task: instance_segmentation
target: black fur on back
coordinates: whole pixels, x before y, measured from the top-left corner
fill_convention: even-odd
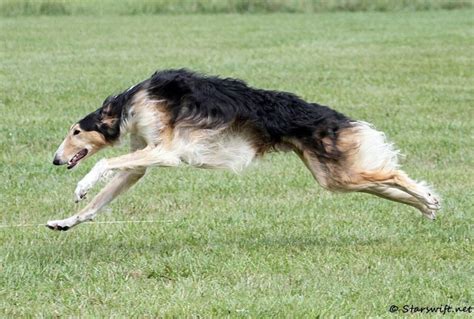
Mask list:
[[[291,93],[250,88],[245,82],[235,79],[200,75],[184,69],[179,70],[167,70],[154,73],[147,84],[148,94],[167,101],[172,116],[171,121],[172,125],[185,121],[202,127],[211,129],[234,123],[249,124],[259,132],[265,143],[274,146],[283,140],[293,138],[297,139],[304,145],[315,152],[318,156],[328,158],[338,157],[337,148],[332,146],[333,151],[330,155],[323,146],[322,139],[328,136],[335,147],[338,133],[342,128],[350,126],[351,119],[327,107],[314,103],[308,103]]]
[[[286,139],[296,139],[308,149],[313,151],[316,156],[328,159],[337,159],[340,155],[337,150],[336,144],[338,132],[342,129],[351,126],[351,120],[342,114],[325,106],[314,103],[308,103],[292,93],[251,88],[245,82],[235,79],[201,75],[184,69],[159,71],[153,74],[150,78],[115,96],[108,97],[104,102],[102,107],[87,116],[78,123],[85,130],[95,130],[103,134],[109,142],[115,141],[120,135],[120,123],[123,119],[134,95],[141,90],[146,90],[149,96],[153,98],[166,100],[171,119],[170,125],[174,126],[182,124],[204,129],[216,129],[226,126],[237,125],[246,125],[251,127],[257,132],[262,143],[272,148]],[[322,138],[329,138],[332,144],[331,152],[327,151],[323,144]],[[109,119],[108,124],[103,123],[105,118]],[[110,126],[111,118],[116,119]]]

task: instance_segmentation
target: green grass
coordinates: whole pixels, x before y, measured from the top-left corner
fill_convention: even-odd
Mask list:
[[[186,14],[199,13],[204,14],[227,13],[273,13],[277,12],[296,13],[306,13],[344,11],[410,11],[473,8],[473,0],[152,0],[14,0],[0,0],[0,15],[7,16],[67,15],[128,15],[171,14]]]
[[[254,86],[295,92],[306,99],[330,105],[352,117],[371,122],[388,135],[407,156],[403,165],[412,177],[430,181],[443,197],[443,208],[436,223],[423,219],[415,209],[361,194],[334,195],[318,187],[297,157],[291,154],[270,155],[239,176],[229,172],[189,169],[153,169],[139,186],[115,202],[97,220],[157,220],[150,224],[83,224],[68,232],[53,232],[44,227],[0,228],[0,317],[62,316],[125,317],[237,317],[394,316],[387,311],[390,305],[438,306],[444,304],[459,306],[473,305],[474,125],[473,10],[394,13],[336,13],[313,15],[278,14],[270,15],[218,15],[102,17],[29,17],[0,19],[0,217],[1,225],[40,224],[50,219],[68,217],[80,208],[72,202],[75,185],[99,157],[126,153],[127,146],[100,154],[72,172],[51,165],[53,154],[71,123],[98,107],[106,96],[124,89],[150,75],[156,68],[185,67],[212,74],[243,78]]]

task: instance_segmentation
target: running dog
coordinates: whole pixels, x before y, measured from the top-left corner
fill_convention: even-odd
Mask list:
[[[435,212],[440,209],[440,201],[425,183],[412,180],[399,167],[397,159],[399,152],[386,140],[384,135],[368,123],[354,120],[330,108],[314,103],[309,103],[290,93],[251,88],[241,80],[200,75],[184,69],[158,71],[144,81],[115,96],[108,97],[100,108],[86,116],[70,128],[67,135],[54,156],[53,165],[66,165],[70,169],[105,147],[115,145],[129,133],[131,141],[131,153],[121,156],[98,161],[93,168],[77,185],[75,192],[76,202],[84,199],[89,190],[109,171],[118,171],[114,177],[82,211],[69,218],[47,222],[47,227],[56,230],[67,230],[80,223],[92,220],[101,209],[143,177],[147,168],[154,166],[174,167],[184,164],[202,168],[226,168],[237,172],[243,170],[255,159],[271,151],[284,150],[293,151],[298,155],[320,185],[331,191],[347,191],[365,192],[415,207],[428,219],[435,219]]]

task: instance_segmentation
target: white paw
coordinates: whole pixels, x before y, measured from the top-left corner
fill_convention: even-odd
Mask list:
[[[93,185],[88,184],[82,180],[77,184],[77,186],[74,192],[75,196],[75,201],[76,203],[86,198],[86,195],[89,190],[92,186]]]
[[[424,203],[428,209],[433,210],[438,210],[441,208],[441,204],[438,196],[423,182],[419,183],[420,188],[421,194],[420,194],[422,198],[420,198]]]
[[[103,159],[97,162],[91,171],[78,183],[74,193],[75,193],[75,201],[76,203],[84,199],[87,193],[104,175],[107,171],[107,163],[105,159]]]
[[[58,220],[48,221],[46,225],[49,228],[53,230],[65,231],[76,225],[79,221],[78,218],[73,216],[74,217],[66,218],[68,219]]]

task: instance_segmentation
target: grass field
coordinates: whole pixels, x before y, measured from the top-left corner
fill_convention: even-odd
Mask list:
[[[390,13],[332,13],[312,15],[284,14],[262,15],[218,15],[99,17],[32,17],[0,18],[0,221],[0,317],[63,316],[124,317],[259,317],[395,316],[388,311],[390,305],[443,306],[473,306],[474,116],[473,10]],[[293,154],[275,154],[267,157],[239,176],[229,172],[188,169],[153,169],[142,183],[110,206],[96,221],[137,220],[156,220],[149,224],[83,224],[68,232],[54,232],[43,227],[3,227],[9,225],[45,223],[49,219],[67,217],[80,208],[72,202],[75,185],[101,155],[89,160],[73,172],[51,165],[53,154],[72,122],[98,107],[107,95],[120,91],[149,76],[157,68],[186,67],[208,73],[243,78],[254,86],[295,92],[306,99],[331,106],[352,117],[371,122],[388,135],[406,155],[403,166],[412,177],[430,181],[444,198],[443,209],[435,223],[424,219],[415,209],[361,194],[335,195],[319,188],[299,160]],[[121,149],[106,151],[102,157],[126,152],[126,144]]]
[[[174,14],[204,14],[227,13],[243,13],[247,14],[262,13],[305,13],[347,11],[419,11],[444,9],[448,10],[469,8],[473,7],[473,0],[152,0],[25,0],[0,0],[0,16],[32,16],[51,15],[55,16],[70,15],[92,15],[96,16],[109,15],[133,15]]]

